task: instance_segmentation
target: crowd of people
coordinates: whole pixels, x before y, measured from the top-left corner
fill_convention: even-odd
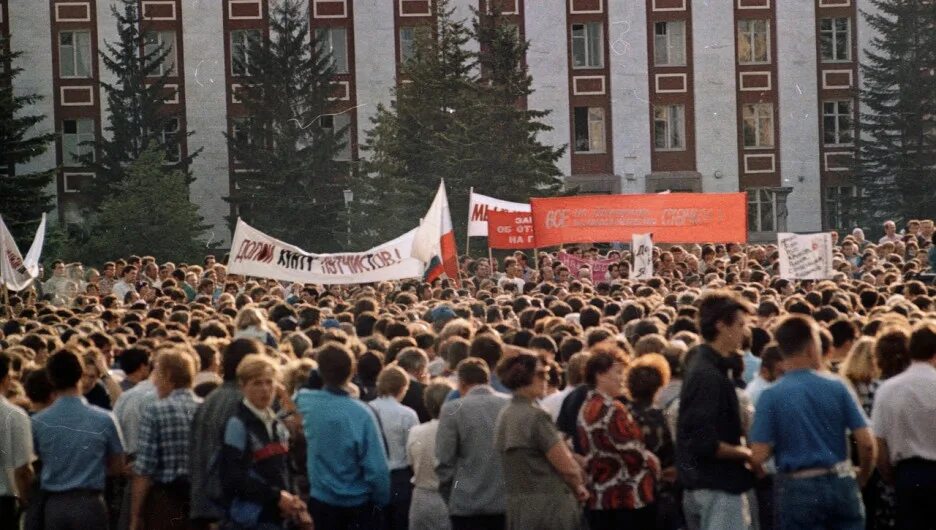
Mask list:
[[[502,260],[462,258],[461,278],[335,286],[306,285],[232,275],[211,255],[198,265],[131,256],[85,272],[81,264],[54,262],[50,278],[10,297],[0,321],[0,529],[302,529],[351,530],[780,529],[823,528],[918,530],[936,527],[936,290],[927,275],[936,261],[932,221],[910,221],[901,235],[890,221],[877,245],[866,241],[860,229],[835,241],[834,277],[821,281],[780,279],[776,244],[670,245],[653,248],[654,278],[632,280],[629,251],[576,246],[531,256],[518,252]],[[612,258],[606,277],[595,280],[588,259]],[[584,258],[578,271],[562,264],[561,251]]]

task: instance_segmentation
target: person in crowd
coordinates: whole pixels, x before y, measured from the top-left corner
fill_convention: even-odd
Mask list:
[[[779,323],[774,335],[784,360],[785,375],[774,385],[763,393],[759,401],[751,434],[753,464],[760,467],[771,456],[775,457],[780,480],[776,509],[780,529],[819,528],[865,528],[865,516],[859,489],[866,483],[874,468],[876,446],[866,418],[857,402],[841,379],[822,373],[822,358],[818,325],[807,315],[790,315]],[[849,430],[856,439],[861,464],[856,473],[848,457],[846,434]]]
[[[43,463],[40,480],[44,499],[42,524],[45,530],[68,530],[80,528],[108,528],[108,514],[103,495],[107,475],[122,474],[125,464],[123,444],[119,428],[113,416],[108,411],[86,403],[79,387],[85,369],[82,356],[69,349],[60,349],[51,355],[45,367],[57,396],[53,404],[31,418],[35,453]]]
[[[742,443],[742,424],[735,384],[729,376],[730,359],[739,355],[746,328],[746,320],[753,310],[735,292],[715,290],[703,295],[699,302],[697,324],[704,343],[698,346],[688,367],[680,393],[676,441],[676,462],[679,481],[684,488],[683,508],[688,528],[710,530],[729,528],[742,530],[751,528],[752,518],[746,495],[753,486],[753,476],[748,466],[752,451]]]
[[[115,283],[111,289],[111,291],[117,298],[119,302],[124,303],[130,293],[135,293],[137,290],[136,286],[137,278],[137,268],[129,264],[120,271],[120,279]]]
[[[567,364],[565,388],[543,399],[540,404],[542,408],[548,412],[552,418],[554,422],[557,421],[562,405],[566,397],[574,390],[584,383],[584,374],[585,364],[588,358],[588,353],[580,352],[571,356]]]
[[[391,365],[384,368],[377,379],[378,398],[368,404],[375,412],[387,451],[391,482],[391,500],[385,513],[384,526],[385,530],[404,530],[408,527],[409,515],[409,507],[412,495],[412,470],[406,458],[406,442],[410,430],[420,422],[414,410],[402,404],[401,401],[407,392],[409,384],[409,374],[398,365]]]
[[[406,372],[408,379],[407,391],[400,403],[416,412],[420,422],[425,422],[431,419],[424,402],[423,396],[428,378],[428,369],[429,359],[425,352],[417,346],[403,349],[396,357],[397,365]]]
[[[435,453],[437,462],[436,471],[439,482],[439,493],[447,505],[453,530],[500,530],[504,528],[506,517],[504,478],[500,454],[494,451],[493,442],[498,415],[508,402],[507,397],[494,391],[490,384],[490,373],[486,362],[478,358],[469,357],[458,363],[456,370],[460,399],[446,402],[441,409],[437,431]]]
[[[124,378],[120,381],[119,385],[122,393],[128,391],[138,384],[148,379],[150,375],[150,353],[147,349],[136,347],[131,347],[122,352],[119,360],[119,364],[124,374]],[[114,405],[120,402],[119,396]]]
[[[196,368],[192,352],[179,348],[162,350],[156,358],[153,381],[158,399],[145,407],[139,427],[138,442],[133,468],[130,525],[130,530],[188,529],[190,505],[189,454],[189,438],[193,416],[200,402],[191,390]]]
[[[237,365],[236,376],[243,397],[234,414],[227,419],[219,460],[219,468],[224,489],[223,496],[227,511],[224,520],[234,528],[284,529],[289,522],[296,527],[310,527],[312,522],[304,501],[292,491],[287,460],[288,448],[288,430],[272,408],[276,394],[275,386],[278,382],[278,367],[270,358],[261,354],[249,354]]]
[[[380,529],[383,510],[391,501],[391,483],[387,452],[375,414],[367,405],[350,397],[346,389],[355,370],[354,355],[342,343],[328,342],[313,352],[319,366],[317,372],[325,386],[319,390],[300,389],[295,400],[297,408],[302,417],[307,446],[307,471],[310,484],[309,511],[317,527],[339,530]]]
[[[896,496],[897,528],[912,530],[933,528],[936,517],[933,500],[936,490],[936,373],[936,321],[928,319],[918,323],[913,329],[909,343],[910,366],[904,371],[883,382],[875,396],[872,418],[879,446],[878,466],[885,481],[894,484]]]
[[[430,416],[430,421],[413,427],[409,433],[406,445],[407,460],[413,471],[413,487],[412,500],[409,510],[409,530],[451,530],[451,522],[446,504],[439,492],[439,480],[435,471],[437,463],[435,452],[440,412],[446,397],[452,388],[448,382],[440,378],[428,384],[423,393],[425,407]]]
[[[547,365],[534,354],[523,351],[506,358],[498,365],[497,372],[502,383],[513,392],[513,397],[498,417],[495,429],[494,446],[502,458],[505,486],[507,530],[550,528],[557,530],[576,530],[582,527],[581,504],[589,498],[589,492],[585,485],[583,472],[549,416],[535,403],[546,393]]]
[[[773,385],[783,374],[783,360],[776,343],[772,342],[764,347],[761,356],[762,363],[758,374],[745,389],[745,391],[752,405],[756,408],[759,399],[765,389]]]
[[[626,388],[628,358],[621,350],[609,347],[592,349],[585,368],[586,380],[590,390],[578,417],[578,434],[581,446],[587,448],[585,470],[588,477],[588,520],[590,530],[600,530],[620,528],[652,528],[656,522],[656,485],[661,476],[660,460],[645,446],[643,431],[629,409],[617,399],[624,395]]]
[[[2,429],[0,436],[0,515],[0,530],[19,530],[20,511],[29,503],[30,486],[34,477],[33,463],[36,459],[33,449],[32,431],[29,418],[23,409],[10,403],[6,397],[14,383],[11,371],[13,361],[12,356],[7,353],[0,352],[0,425]]]
[[[875,361],[874,352],[874,339],[870,337],[861,337],[852,345],[851,350],[842,362],[838,372],[850,386],[852,390],[858,398],[860,404],[866,415],[870,416],[876,391],[880,384],[880,370]]]

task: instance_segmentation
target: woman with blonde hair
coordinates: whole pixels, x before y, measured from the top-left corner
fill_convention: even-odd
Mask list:
[[[235,330],[234,338],[254,338],[269,346],[276,348],[277,344],[273,333],[270,331],[268,321],[265,313],[255,306],[246,306],[239,311],[235,320]]]
[[[866,414],[870,416],[875,390],[879,387],[881,372],[875,360],[875,339],[868,337],[862,337],[855,342],[840,367],[840,374],[845,378],[855,391],[860,403]]]

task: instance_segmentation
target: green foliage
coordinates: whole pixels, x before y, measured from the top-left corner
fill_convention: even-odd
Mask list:
[[[545,146],[536,139],[539,133],[550,129],[541,121],[549,112],[525,109],[525,98],[532,93],[532,80],[523,60],[528,46],[496,13],[476,13],[472,29],[455,19],[448,0],[435,2],[436,17],[434,27],[416,36],[414,57],[402,67],[403,77],[409,81],[396,87],[391,107],[379,106],[363,150],[370,153],[362,175],[355,179],[355,191],[367,206],[355,217],[356,231],[366,237],[361,244],[382,242],[414,228],[429,206],[441,178],[445,178],[456,238],[464,242],[470,188],[508,200],[525,201],[531,196],[548,196],[562,191],[561,173],[555,164],[566,149]],[[480,42],[480,51],[469,50],[469,40]]]
[[[27,163],[34,158],[43,154],[55,139],[54,133],[38,134],[32,129],[43,121],[46,116],[34,114],[23,115],[24,108],[37,104],[43,98],[36,94],[15,95],[13,89],[14,80],[23,70],[19,67],[13,67],[13,63],[22,53],[10,51],[7,41],[0,38],[0,90],[0,171],[6,175],[0,177],[0,213],[15,239],[27,248],[31,242],[43,212],[53,209],[53,196],[47,192],[54,179],[54,172],[50,171],[35,173],[16,173],[16,166]]]
[[[912,218],[931,217],[936,197],[936,73],[936,33],[932,29],[936,24],[936,4],[914,0],[871,0],[878,12],[865,12],[866,22],[877,35],[865,50],[861,66],[866,88],[861,93],[861,102],[868,111],[861,114],[860,161],[856,169],[859,183],[869,198],[860,205],[866,226],[879,226],[883,219],[893,219],[899,224]]]
[[[269,36],[248,49],[249,76],[239,94],[249,118],[236,121],[237,133],[226,136],[234,157],[250,172],[237,174],[237,184],[227,199],[246,222],[271,235],[311,251],[326,252],[346,247],[346,211],[342,191],[346,186],[349,163],[335,161],[345,144],[346,126],[334,131],[333,113],[343,111],[328,99],[333,90],[334,67],[330,53],[323,48],[317,35],[309,35],[305,4],[297,0],[283,0],[271,11]],[[237,218],[230,218],[232,227]]]

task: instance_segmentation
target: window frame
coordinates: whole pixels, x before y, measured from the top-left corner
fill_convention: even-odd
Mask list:
[[[849,147],[854,146],[855,129],[854,116],[854,105],[852,99],[830,99],[822,101],[822,139],[824,147]],[[827,142],[827,134],[826,119],[831,117],[834,121],[834,126],[833,137],[835,141],[831,143]],[[847,128],[848,142],[842,142],[842,137],[843,129],[841,125],[842,118],[847,118],[849,127]],[[848,105],[847,113],[841,113],[839,106],[844,103]],[[826,104],[834,104],[834,109],[832,113],[827,113]]]
[[[655,105],[653,109],[654,114],[653,145],[653,150],[659,152],[677,152],[686,150],[685,123],[685,105],[681,104],[664,104],[660,105]],[[660,147],[657,144],[657,128],[660,123],[664,123],[665,131],[666,147]],[[680,141],[680,146],[673,146],[671,141],[674,127],[674,117],[678,117],[678,137]],[[659,110],[664,111],[664,115],[662,120],[656,115]]]
[[[666,20],[655,22],[653,32],[653,54],[654,66],[661,67],[679,67],[686,66],[686,45],[687,41],[686,34],[686,24],[684,20]],[[669,29],[670,24],[678,24],[682,26],[681,37],[678,45],[681,56],[681,62],[672,62],[672,51],[675,46],[673,42],[672,33]],[[666,53],[666,62],[659,62],[657,53],[659,36],[664,38],[665,42],[664,49]],[[667,28],[666,34],[660,36],[657,32],[657,27],[662,24]]]
[[[571,65],[573,70],[578,70],[601,69],[605,67],[604,46],[604,23],[597,21],[590,21],[588,22],[572,23],[570,27]],[[585,56],[583,65],[576,64],[576,41],[582,41],[583,49]],[[590,45],[592,39],[596,35],[591,31],[597,27],[597,43],[593,51]],[[584,32],[582,35],[576,36],[576,26],[581,26]],[[591,51],[597,52],[597,64],[594,63]]]
[[[348,32],[346,27],[336,26],[328,26],[315,28],[317,43],[330,53],[332,58],[332,63],[334,66],[335,74],[344,75],[350,73],[350,63],[348,55]],[[342,45],[343,51],[343,63],[336,62],[334,53],[335,47],[335,40],[334,36],[337,31],[343,33]]]
[[[742,145],[745,150],[755,150],[774,149],[776,145],[776,138],[774,108],[773,102],[760,102],[758,103],[746,103],[742,105]],[[764,145],[761,140],[760,133],[762,129],[760,126],[762,117],[759,109],[763,108],[770,109],[768,114],[770,122],[770,145]],[[749,107],[754,109],[754,129],[756,141],[754,145],[747,145],[747,135],[746,131],[748,126],[746,111]]]
[[[92,78],[94,73],[93,56],[93,45],[92,32],[89,30],[77,30],[61,30],[58,34],[59,76],[62,79],[87,79]],[[79,55],[78,35],[80,34],[87,35],[87,55],[84,57],[87,70],[87,74],[85,75],[78,73]],[[72,35],[72,43],[68,45],[62,44],[62,37],[66,34]],[[64,73],[65,65],[70,63],[74,72],[71,76]],[[70,53],[66,54],[64,50],[65,47],[70,48]],[[69,61],[64,60],[67,55],[69,57]]]
[[[739,65],[767,65],[772,63],[772,49],[771,20],[762,18],[746,18],[737,20],[735,27],[736,29],[736,37],[737,59]],[[741,25],[746,23],[750,24],[762,21],[765,25],[765,40],[764,44],[765,60],[756,60],[756,32],[752,30],[746,32],[742,32]],[[748,41],[748,48],[751,52],[751,60],[745,60],[741,56],[742,50],[740,45],[743,35]]]
[[[824,17],[819,20],[819,36],[820,62],[825,64],[848,63],[852,61],[852,22],[851,17]],[[844,35],[846,40],[845,47],[846,58],[837,57],[837,44],[840,34],[836,27],[836,20],[845,20],[847,24]],[[823,45],[823,38],[827,33],[830,37],[830,50],[832,53],[832,58],[827,58],[825,54],[825,48]],[[831,22],[831,30],[824,30],[822,26],[826,20]]]
[[[573,108],[573,153],[582,155],[603,154],[607,154],[607,116],[604,107],[586,106],[577,106]],[[585,110],[585,119],[584,130],[587,135],[588,150],[580,150],[578,146],[579,132],[578,115],[580,110]],[[592,135],[592,124],[600,123],[600,135]],[[591,150],[591,148],[596,138],[600,138],[600,149]],[[592,111],[600,111],[600,121],[594,120],[596,114]]]
[[[144,58],[157,49],[165,45],[164,36],[172,34],[172,41],[169,48],[170,52],[159,66],[159,68],[147,77],[161,77],[166,73],[168,61],[169,65],[169,76],[173,77],[177,75],[177,44],[178,36],[174,30],[153,30],[144,33]],[[157,35],[157,43],[149,43],[147,39],[151,35]],[[154,46],[153,49],[148,50],[149,46]]]
[[[167,119],[167,120],[159,134],[161,143],[166,152],[165,165],[172,165],[182,162],[182,154],[181,143],[179,135],[181,131],[181,121],[179,117],[175,116]],[[174,147],[173,152],[177,155],[174,159],[169,157],[169,151],[168,147],[170,139]],[[168,130],[167,125],[171,123],[175,124],[174,130]]]
[[[93,162],[96,158],[96,153],[94,145],[88,145],[84,142],[94,142],[96,139],[95,120],[92,118],[71,118],[62,120],[62,166],[74,168],[86,167],[81,161],[80,157],[90,154]],[[66,133],[66,122],[75,122],[75,133]],[[86,131],[82,132],[80,125],[81,123],[90,124],[90,131]],[[69,148],[72,141],[66,141],[66,137],[74,137],[74,152]]]
[[[252,77],[250,59],[251,43],[260,46],[263,41],[263,32],[259,29],[252,28],[248,29],[238,29],[230,31],[230,65],[232,77]],[[246,40],[242,39],[242,42],[236,42],[235,37],[243,36]],[[243,64],[243,72],[238,72],[238,65]],[[258,37],[254,42],[250,38],[251,34]],[[238,63],[238,60],[242,54],[243,63]],[[238,49],[242,51],[239,54],[234,52]]]
[[[773,233],[777,232],[778,220],[778,193],[770,189],[761,187],[755,187],[746,189],[748,196],[748,231],[758,233]],[[764,213],[761,206],[770,206],[770,219],[773,225],[771,229],[765,230],[763,225]],[[751,221],[756,219],[756,223],[752,226]],[[768,198],[763,201],[763,197]]]

